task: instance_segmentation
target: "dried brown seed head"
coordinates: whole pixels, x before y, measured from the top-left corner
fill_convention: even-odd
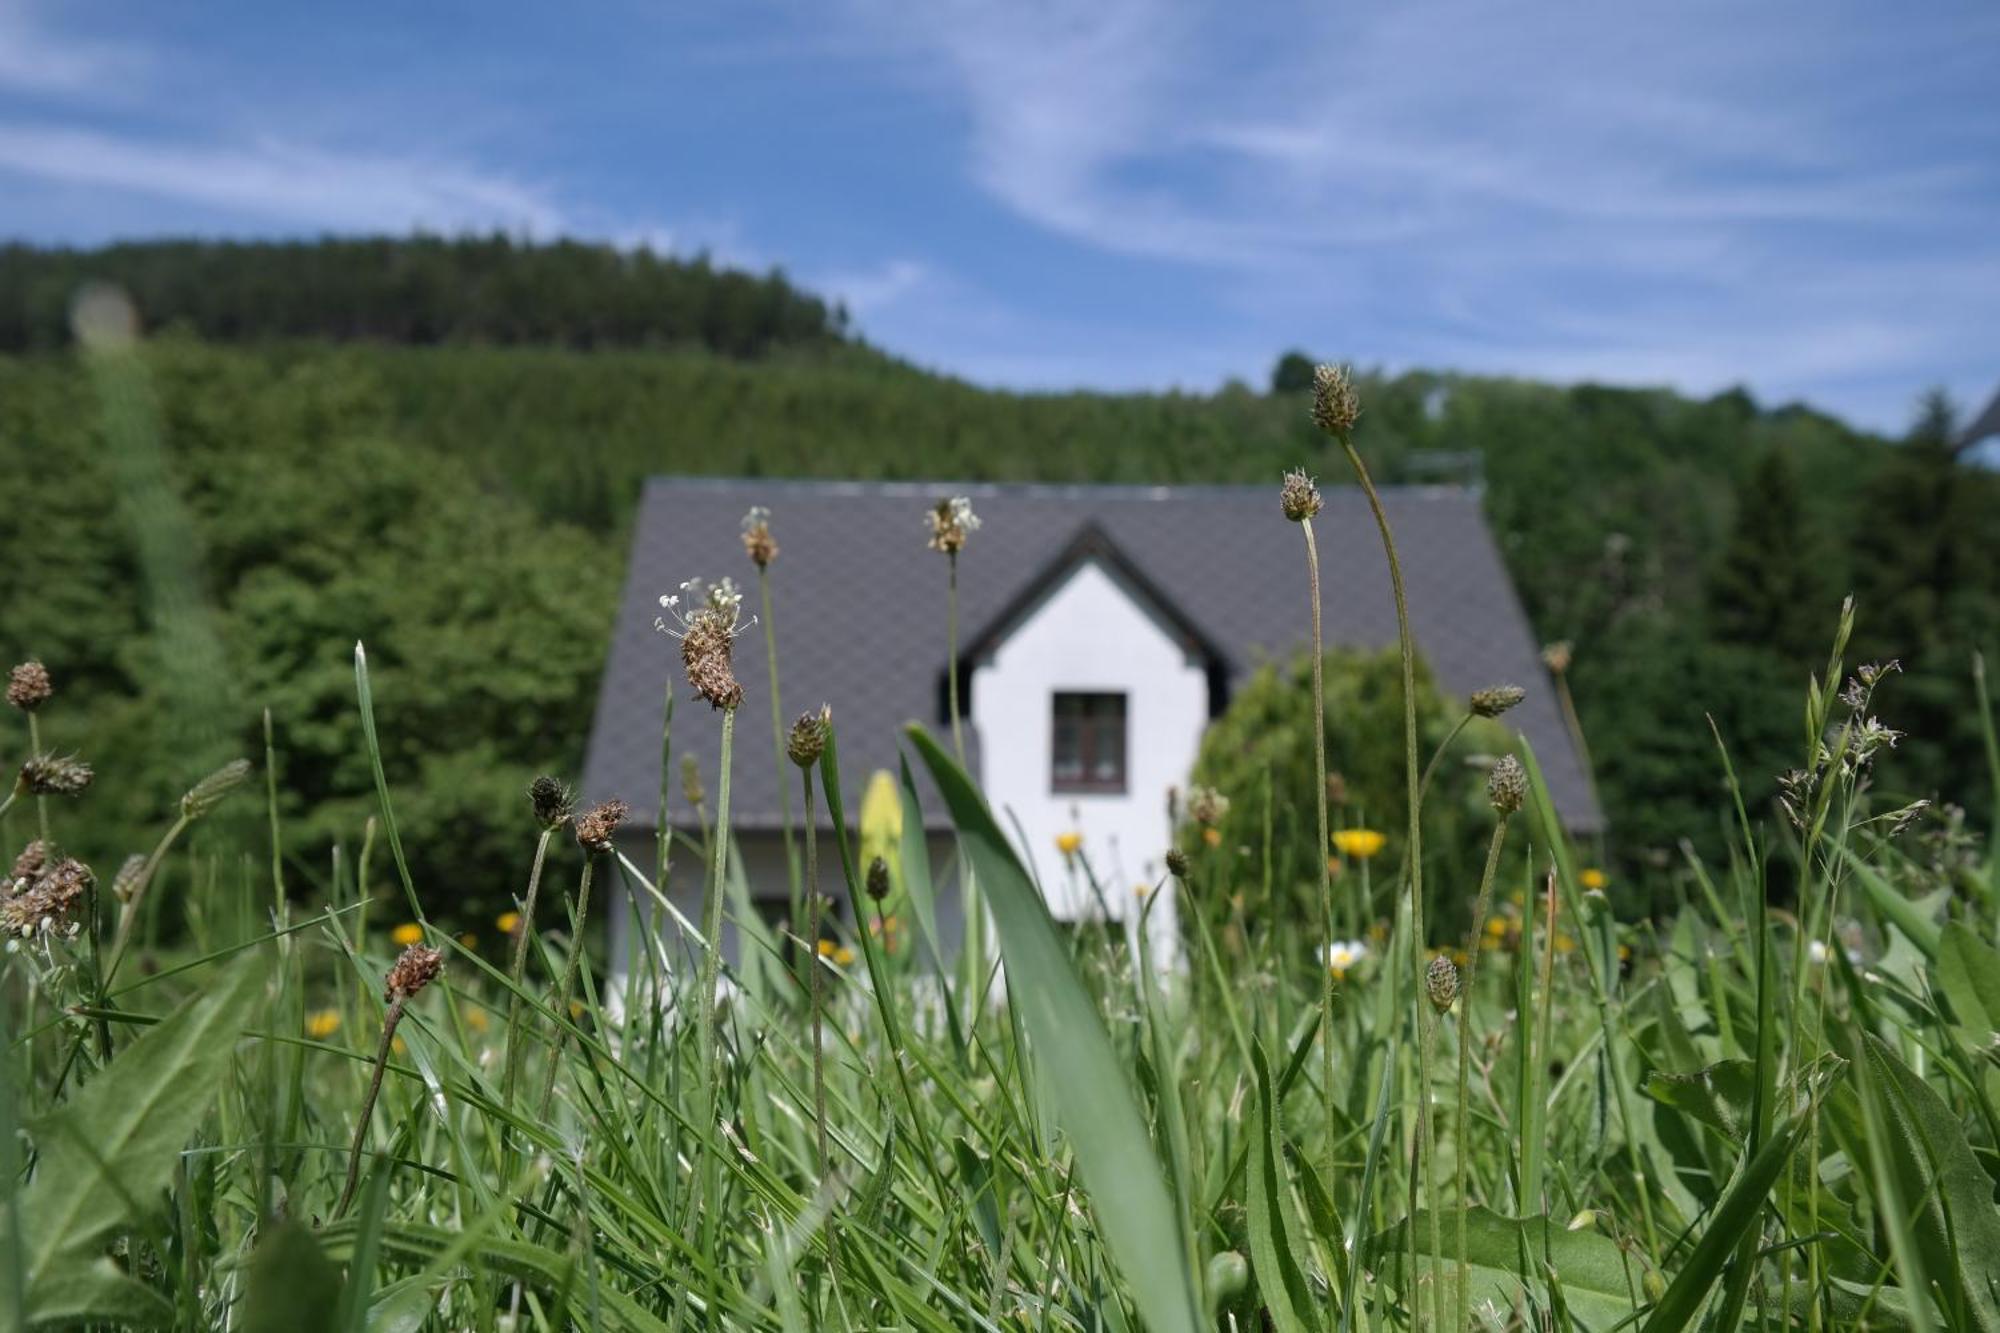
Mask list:
[[[787,742],[787,753],[792,762],[801,769],[809,768],[818,761],[826,746],[830,733],[831,723],[830,706],[823,703],[819,710],[802,713],[789,730]]]
[[[142,888],[147,860],[145,856],[135,853],[126,858],[114,878],[111,891],[114,897],[121,902],[130,902]]]
[[[611,849],[616,831],[630,809],[624,800],[612,799],[599,804],[578,817],[575,822],[575,832],[578,843],[592,854],[603,854]]]
[[[29,842],[17,856],[13,864],[10,877],[12,881],[31,880],[37,876],[55,853],[54,845],[39,839]]]
[[[1231,804],[1229,799],[1213,787],[1194,785],[1189,788],[1187,800],[1187,810],[1190,818],[1203,825],[1212,826],[1218,825],[1227,816]]]
[[[20,786],[30,793],[41,796],[72,796],[80,794],[89,787],[94,776],[91,766],[73,757],[47,754],[31,757],[23,763],[19,778]]]
[[[30,660],[12,667],[6,692],[7,703],[24,712],[34,712],[53,695],[52,681],[45,666],[40,661]]]
[[[1519,759],[1511,754],[1502,756],[1494,765],[1488,777],[1488,795],[1493,808],[1504,817],[1519,811],[1525,802],[1528,784],[1525,770]]]
[[[891,886],[889,867],[884,857],[877,855],[871,861],[866,872],[865,891],[870,898],[879,904],[888,896]]]
[[[565,784],[550,775],[541,775],[532,780],[528,790],[532,814],[538,825],[546,830],[554,830],[568,823],[574,811],[574,795]]]
[[[413,998],[440,975],[443,962],[442,953],[437,949],[420,944],[412,944],[406,948],[389,970],[385,980],[385,1001],[394,1002]]]
[[[18,892],[0,902],[0,932],[25,938],[38,933],[76,933],[79,924],[71,919],[74,907],[84,897],[94,878],[88,867],[72,858],[63,858],[43,868]]]
[[[1186,852],[1178,847],[1172,847],[1167,852],[1165,858],[1167,868],[1171,874],[1177,878],[1185,878],[1189,867],[1189,862]]]
[[[1512,685],[1497,685],[1474,691],[1469,698],[1469,710],[1479,716],[1489,718],[1497,717],[1511,710],[1524,700],[1526,691],[1520,687]]]
[[[1353,384],[1348,368],[1344,366],[1323,364],[1315,367],[1313,402],[1311,412],[1313,422],[1325,433],[1344,441],[1351,432],[1361,412],[1358,394]]]
[[[1283,516],[1292,522],[1302,522],[1318,514],[1322,508],[1322,499],[1313,479],[1301,469],[1295,469],[1286,473],[1281,487],[1280,502]]]
[[[682,583],[680,593],[660,598],[667,615],[655,618],[655,629],[679,639],[687,679],[697,695],[718,709],[729,710],[741,705],[744,689],[733,676],[732,655],[734,638],[749,626],[740,621],[741,594],[730,579],[725,578],[711,586],[698,579]]]

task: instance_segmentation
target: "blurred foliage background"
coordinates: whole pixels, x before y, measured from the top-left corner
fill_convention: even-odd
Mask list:
[[[654,473],[1270,484],[1299,464],[1339,485],[1345,470],[1306,420],[1305,353],[1277,356],[1270,384],[1196,395],[995,392],[908,366],[867,346],[839,310],[784,280],[592,245],[418,238],[285,244],[136,244],[89,252],[0,248],[0,568],[5,570],[0,659],[43,658],[66,696],[46,717],[53,745],[84,752],[101,770],[89,858],[114,865],[204,767],[180,724],[191,693],[161,652],[164,617],[142,552],[161,530],[133,519],[129,456],[108,445],[106,395],[67,335],[67,307],[80,282],[111,279],[131,291],[148,332],[121,379],[122,412],[156,413],[159,472],[181,510],[219,656],[196,697],[228,699],[239,726],[223,748],[259,755],[263,708],[274,714],[292,864],[318,875],[336,837],[353,847],[372,804],[352,700],[352,642],[367,641],[404,836],[426,881],[484,911],[520,879],[520,791],[536,770],[574,773],[581,758],[640,481]],[[1891,724],[1910,733],[1877,779],[1893,798],[1951,794],[1983,821],[1992,807],[1970,687],[1973,651],[2000,648],[2000,477],[1953,452],[1953,405],[1926,398],[1906,439],[1872,436],[1801,405],[1762,406],[1740,389],[1699,401],[1663,390],[1551,385],[1441,373],[1363,374],[1360,447],[1380,479],[1483,483],[1486,509],[1538,634],[1574,644],[1571,685],[1614,832],[1605,857],[1630,874],[1675,862],[1683,838],[1712,853],[1722,845],[1711,713],[1759,810],[1803,749],[1795,704],[1849,589],[1861,602],[1859,655],[1903,660]],[[1359,757],[1345,762],[1356,807],[1393,832],[1396,785],[1376,793]],[[1245,694],[1244,715],[1280,708],[1260,684]]]

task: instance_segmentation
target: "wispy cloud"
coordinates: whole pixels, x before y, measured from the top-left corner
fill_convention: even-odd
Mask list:
[[[268,138],[240,144],[163,142],[91,130],[27,123],[0,123],[0,171],[66,184],[90,186],[198,204],[280,224],[323,230],[390,230],[500,227],[547,235],[563,231],[567,217],[544,189],[459,163],[371,152],[344,152]]]
[[[26,0],[0,0],[0,92],[51,94],[84,93],[98,95],[129,81],[149,64],[143,52],[121,43],[78,37],[58,32],[47,10]]]

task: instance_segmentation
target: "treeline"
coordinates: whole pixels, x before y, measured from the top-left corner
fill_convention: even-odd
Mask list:
[[[920,372],[853,345],[746,362],[710,352],[283,343],[228,348],[168,335],[141,350],[171,483],[192,512],[204,592],[241,706],[236,753],[261,754],[260,708],[273,710],[301,876],[321,867],[333,838],[356,842],[373,800],[353,705],[352,642],[368,641],[404,840],[415,862],[473,904],[500,904],[518,879],[518,792],[535,771],[579,766],[621,576],[627,527],[642,479],[651,473],[1267,484],[1301,463],[1340,485],[1346,468],[1309,424],[1301,391],[1149,395],[994,393]],[[1969,683],[1973,651],[2000,658],[2000,480],[1941,449],[1937,410],[1906,440],[1890,442],[1805,409],[1763,409],[1742,392],[1695,400],[1670,393],[1417,373],[1364,377],[1363,453],[1385,481],[1416,481],[1453,450],[1483,454],[1487,513],[1539,635],[1573,642],[1572,686],[1614,832],[1605,852],[1629,885],[1647,865],[1677,866],[1681,839],[1718,849],[1726,800],[1710,717],[1726,742],[1755,818],[1770,819],[1777,775],[1799,764],[1798,699],[1808,672],[1820,671],[1843,593],[1858,593],[1861,631],[1850,660],[1900,658],[1904,673],[1877,695],[1885,724],[1910,733],[1876,777],[1886,797],[1934,797],[1986,822],[1993,798]],[[69,351],[0,358],[0,471],[11,483],[0,517],[0,567],[7,571],[0,658],[42,655],[67,683],[72,704],[47,714],[51,743],[100,763],[101,859],[114,864],[198,767],[166,726],[174,675],[148,607],[145,510],[130,507],[117,451],[106,449],[102,387]],[[1948,816],[1912,831],[1949,854]]]
[[[292,241],[152,241],[85,250],[0,246],[0,351],[54,348],[69,342],[69,306],[78,289],[91,282],[113,283],[130,294],[148,328],[182,327],[207,340],[230,343],[275,339],[357,340],[416,345],[464,342],[580,348],[688,345],[743,359],[778,349],[834,343],[847,338],[846,312],[792,285],[781,272],[757,275],[652,253],[572,240],[541,244],[495,236],[450,238],[430,236]]]

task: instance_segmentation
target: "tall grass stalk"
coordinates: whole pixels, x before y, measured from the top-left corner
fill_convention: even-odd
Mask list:
[[[1340,434],[1338,440],[1367,499],[1381,539],[1390,576],[1398,624],[1398,643],[1402,666],[1408,820],[1405,874],[1408,882],[1411,917],[1410,966],[1414,987],[1413,1004],[1420,1049],[1427,1045],[1433,1021],[1424,997],[1426,934],[1424,912],[1423,863],[1414,645],[1401,566],[1386,513],[1368,470],[1347,432]],[[1436,1175],[1434,1130],[1429,1084],[1420,1080],[1417,1108],[1418,1135],[1423,1157],[1422,1167],[1431,1228],[1433,1323],[1442,1329],[1442,1298],[1436,1283],[1436,1257],[1441,1250],[1440,1201]]]
[[[717,990],[719,984],[722,946],[722,906],[728,870],[731,783],[736,706],[722,709],[715,824],[712,836],[712,869],[704,890],[702,924],[705,946],[702,954],[697,999],[699,1086],[703,1117],[699,1140],[703,1148],[704,1177],[702,1195],[705,1248],[712,1254],[720,1212],[720,1146],[713,1141],[718,1132],[720,1104],[720,1071],[718,1067]]]
[[[570,935],[563,972],[556,995],[554,1009],[556,1023],[548,1058],[548,1065],[537,1104],[537,1118],[546,1120],[556,1080],[562,1063],[561,1056],[566,1038],[565,1027],[572,1019],[570,1010],[584,949],[585,930],[595,867],[595,857],[587,854],[582,869],[570,921]]]
[[[782,778],[786,765],[786,743],[780,695],[778,651],[776,643],[768,563],[759,560],[758,573],[761,619],[766,656],[770,711],[774,751],[774,770],[779,776],[780,807],[783,849],[786,861],[791,902],[793,928],[796,933],[800,923],[801,891],[800,867],[789,790]]]
[[[1337,934],[1331,872],[1326,756],[1324,685],[1324,657],[1319,562],[1311,515],[1298,521],[1306,548],[1310,605],[1312,712],[1315,771],[1314,806],[1317,824],[1316,865],[1319,872],[1323,938],[1329,953],[1320,960],[1322,1080],[1328,1172],[1333,1171],[1338,1133],[1338,1110],[1334,1094],[1335,1036],[1333,1028],[1335,985],[1330,951]]]
[[[521,1046],[521,1003],[529,941],[535,934],[534,916],[548,849],[557,829],[545,826],[538,838],[525,893],[522,899],[508,972],[511,984],[505,1033],[502,1105],[512,1110]]]
[[[1457,1315],[1453,1328],[1471,1328],[1467,1230],[1469,1161],[1471,1156],[1471,1122],[1469,1112],[1469,1082],[1472,1023],[1480,954],[1483,947],[1492,889],[1506,838],[1510,811],[1500,810],[1490,841],[1475,902],[1459,1007],[1455,1121],[1455,1196],[1458,1207],[1455,1238]]]

